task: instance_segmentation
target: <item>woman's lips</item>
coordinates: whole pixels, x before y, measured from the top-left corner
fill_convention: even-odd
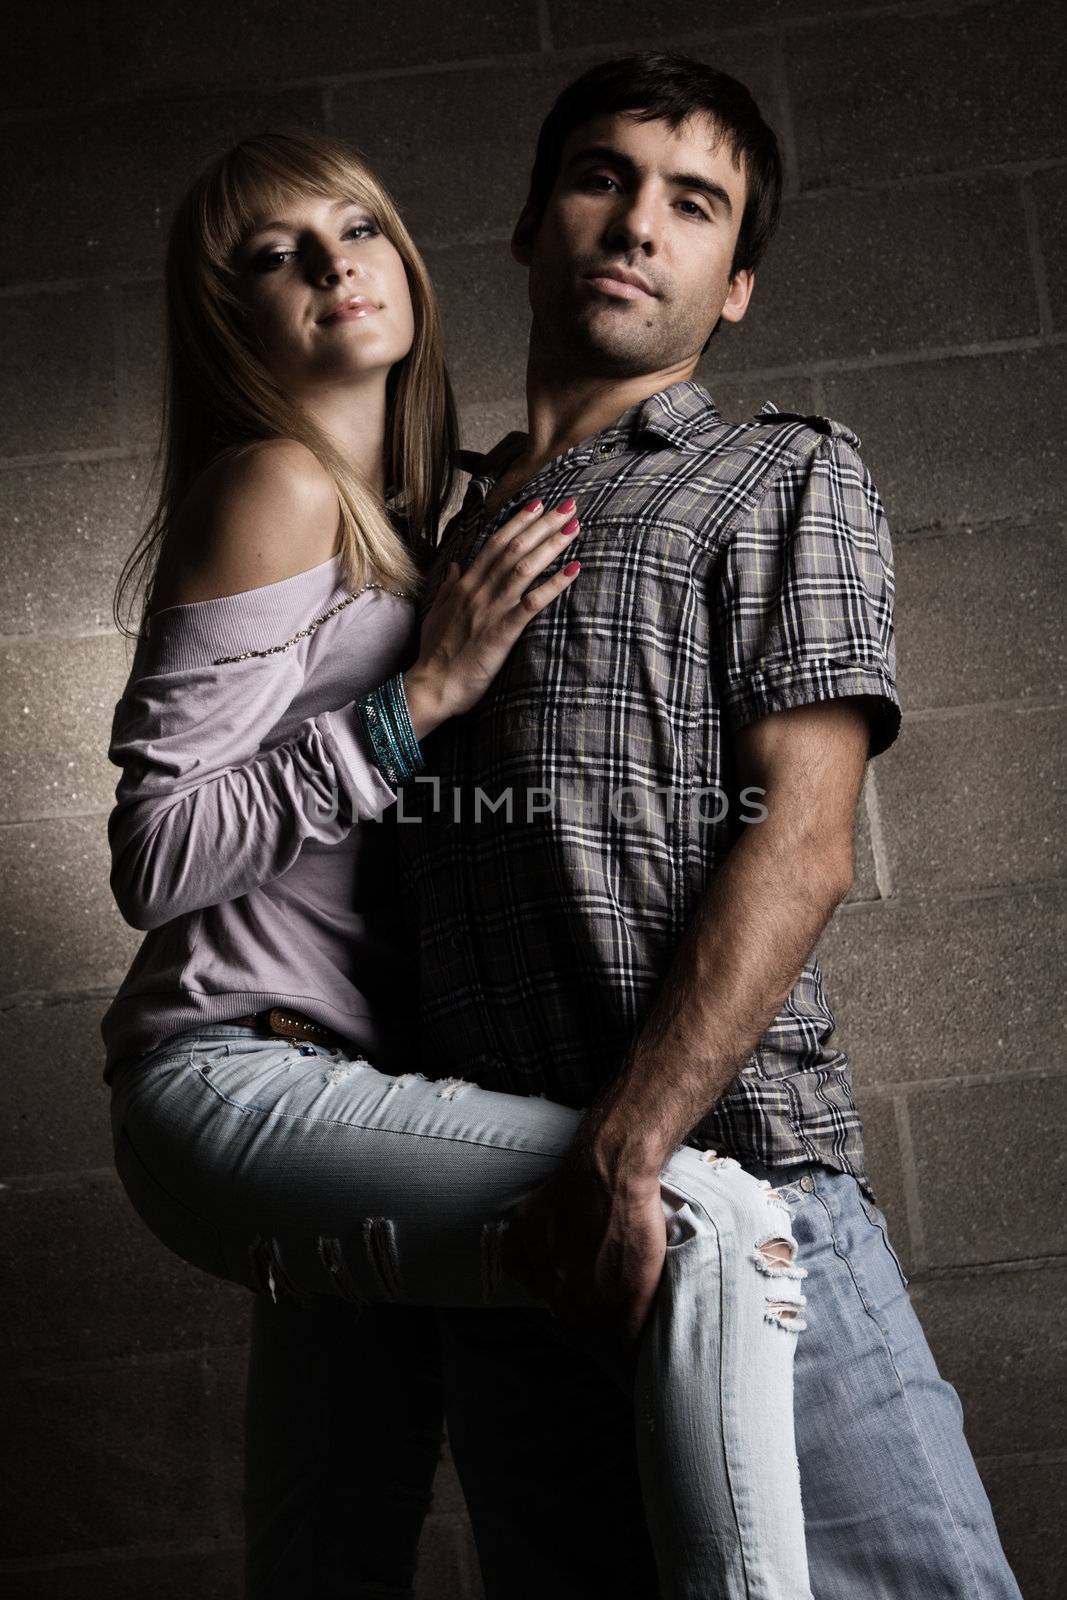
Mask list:
[[[339,322],[346,322],[378,313],[382,308],[372,302],[360,302],[353,305],[342,306],[322,320],[320,325],[328,325]]]

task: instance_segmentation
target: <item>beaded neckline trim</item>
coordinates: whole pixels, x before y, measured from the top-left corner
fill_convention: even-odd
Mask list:
[[[250,658],[263,657],[286,651],[303,638],[308,637],[334,615],[344,609],[363,593],[375,589],[403,598],[414,598],[409,591],[384,589],[383,585],[374,582],[363,585],[359,590],[350,593],[342,600],[285,641],[260,650],[249,650],[238,655],[215,658],[212,664],[219,665],[236,663]]]

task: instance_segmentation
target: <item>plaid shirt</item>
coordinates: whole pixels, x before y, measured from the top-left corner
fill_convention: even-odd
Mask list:
[[[572,494],[577,501],[581,532],[548,571],[577,555],[582,575],[529,623],[481,703],[427,736],[425,775],[403,786],[395,815],[401,877],[417,955],[419,1051],[426,1072],[462,1076],[503,1091],[540,1093],[573,1106],[586,1106],[619,1070],[706,887],[762,797],[739,792],[732,734],[768,713],[813,702],[861,695],[871,725],[870,756],[889,746],[901,722],[894,672],[892,553],[885,513],[852,432],[830,419],[781,413],[769,401],[751,422],[726,424],[700,384],[683,381],[633,407],[603,432],[553,459],[488,519],[481,514],[486,494],[523,439],[513,434],[475,464],[463,507],[447,528],[433,573],[439,579],[451,558],[465,568],[489,535],[535,494],[549,506]],[[847,1055],[829,1043],[834,1024],[813,954],[790,995],[726,1092],[690,1135],[689,1143],[774,1165],[810,1159],[853,1173],[869,1191]]]

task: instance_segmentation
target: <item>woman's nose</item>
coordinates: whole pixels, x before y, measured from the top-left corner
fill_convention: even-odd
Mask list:
[[[330,286],[335,285],[351,277],[355,269],[355,265],[340,248],[323,243],[314,250],[309,260],[309,266],[313,281],[322,286]]]
[[[331,285],[342,281],[352,274],[352,266],[344,255],[329,256],[316,270],[316,280],[325,285]]]

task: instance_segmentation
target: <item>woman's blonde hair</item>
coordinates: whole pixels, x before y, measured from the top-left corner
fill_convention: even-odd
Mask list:
[[[218,456],[266,438],[293,438],[310,448],[336,485],[340,508],[342,561],[347,581],[355,588],[370,580],[418,592],[427,557],[435,543],[438,518],[452,486],[456,423],[435,295],[424,264],[388,193],[357,153],[316,131],[283,129],[243,140],[207,167],[180,202],[172,222],[166,260],[167,335],[163,417],[156,467],[158,495],[155,511],[118,577],[113,609],[117,627],[130,633],[120,608],[131,583],[142,595],[138,632],[148,606],[162,548],[182,502],[197,476]],[[366,485],[341,452],[275,382],[241,316],[234,254],[257,220],[297,193],[348,198],[367,207],[403,259],[415,316],[412,349],[388,374],[386,429],[386,504]]]

